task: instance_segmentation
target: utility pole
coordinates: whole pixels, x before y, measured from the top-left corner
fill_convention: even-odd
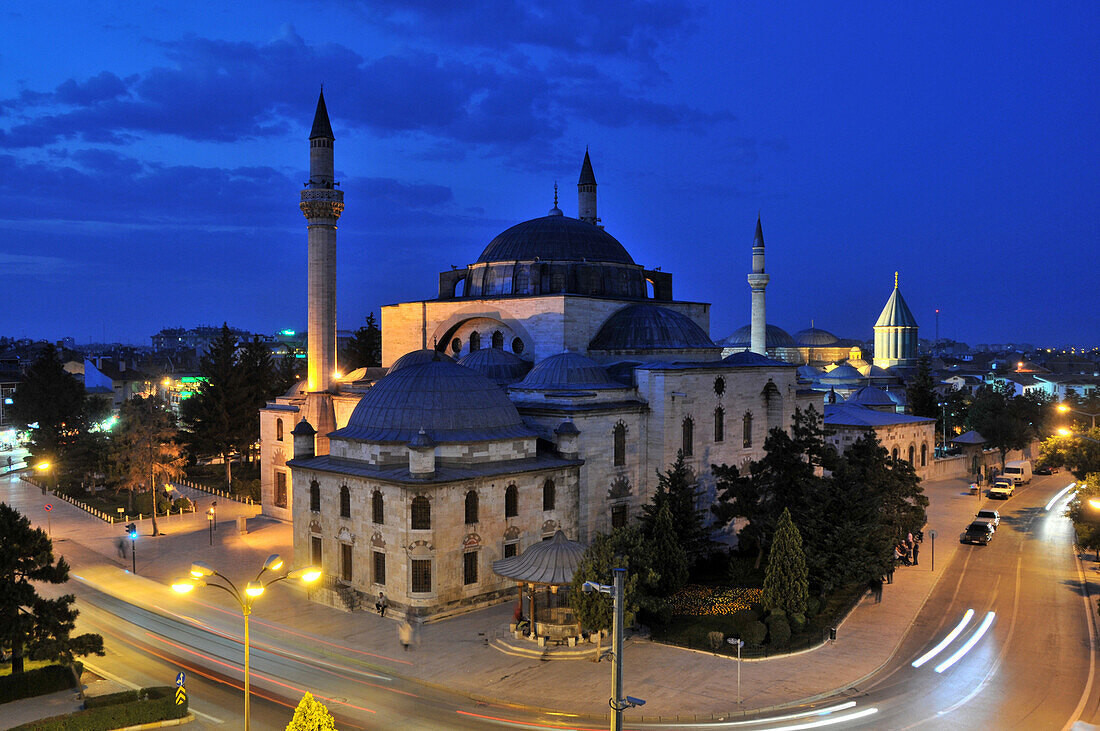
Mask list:
[[[612,681],[613,696],[609,700],[609,705],[613,711],[611,722],[611,731],[623,731],[623,711],[629,708],[637,707],[645,704],[645,700],[623,695],[623,634],[626,569],[616,567],[613,571],[613,585],[603,585],[594,581],[587,581],[582,586],[582,591],[586,593],[597,592],[610,595],[613,600],[613,633],[612,650],[613,654]]]

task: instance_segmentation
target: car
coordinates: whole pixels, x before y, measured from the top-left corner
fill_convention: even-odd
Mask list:
[[[976,515],[976,520],[984,520],[990,523],[995,528],[999,527],[1000,517],[998,511],[993,509],[981,509]]]
[[[1033,474],[1038,475],[1049,475],[1053,474],[1053,469],[1049,466],[1042,464],[1040,464],[1034,467]]]
[[[999,477],[995,479],[993,486],[987,492],[988,497],[1007,500],[1014,494],[1015,484],[1013,478],[1007,478]]]
[[[976,520],[971,523],[966,530],[960,536],[960,543],[967,543],[979,545],[987,545],[994,534],[994,528],[989,522],[982,520]]]

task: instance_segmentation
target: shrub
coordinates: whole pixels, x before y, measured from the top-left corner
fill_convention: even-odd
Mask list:
[[[707,634],[708,645],[716,652],[721,648],[725,640],[725,636],[723,632],[719,631],[712,631]]]
[[[767,628],[762,621],[753,621],[745,624],[741,631],[741,639],[748,645],[760,645],[764,643],[767,633]]]
[[[128,690],[125,691],[86,698],[84,704],[84,710],[88,709],[130,702],[139,700],[140,696],[138,690]]]
[[[21,674],[0,676],[0,704],[12,701],[67,689],[75,686],[74,674],[68,666],[57,664],[29,670]],[[82,671],[81,663],[76,663],[76,673],[77,677]]]
[[[806,616],[811,617],[816,616],[821,611],[822,603],[818,597],[809,597],[807,601],[807,607]]]
[[[17,727],[17,731],[102,731],[184,717],[188,712],[188,704],[174,705],[175,688],[170,686],[143,689],[139,694],[142,699],[110,705],[103,705],[86,710],[36,721]]]
[[[790,624],[785,616],[781,617],[772,615],[767,622],[769,634],[768,641],[770,645],[776,648],[785,646],[789,644],[791,637],[791,628]]]
[[[192,509],[192,503],[190,499],[186,497],[179,497],[173,501],[172,506],[173,511],[188,511]]]
[[[801,633],[806,629],[807,621],[805,616],[800,614],[792,614],[789,619],[791,629],[792,633],[797,634]]]

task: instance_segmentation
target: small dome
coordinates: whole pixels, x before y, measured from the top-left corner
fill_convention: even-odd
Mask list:
[[[297,379],[291,386],[284,395],[284,397],[291,398],[303,395],[306,391],[307,381],[304,379]]]
[[[796,332],[793,337],[797,344],[802,347],[825,347],[839,344],[840,340],[837,336],[825,330],[813,327],[811,327]]]
[[[531,368],[531,363],[522,359],[513,353],[497,348],[483,348],[468,354],[460,359],[457,363],[479,373],[501,385],[513,383],[522,379]]]
[[[332,433],[331,437],[366,441],[408,443],[415,441],[421,429],[436,443],[481,441],[532,436],[513,404],[498,386],[477,372],[443,359],[403,367],[383,377],[363,395],[350,417],[347,426]]]
[[[796,341],[784,330],[777,326],[768,324],[766,328],[766,348],[770,349],[779,348],[797,348]],[[746,348],[750,347],[751,325],[745,325],[717,344],[725,347]]]
[[[722,362],[730,366],[746,367],[757,366],[790,366],[791,364],[781,361],[776,360],[760,354],[745,350],[740,352],[734,353],[724,358]]]
[[[436,360],[441,360],[453,363],[454,359],[442,352],[431,349],[422,349],[409,352],[397,359],[389,368],[387,375],[391,374],[407,366],[429,362]]]
[[[601,228],[581,220],[556,214],[530,220],[515,225],[496,236],[486,247],[479,258],[478,263],[521,261],[576,261],[605,262],[632,265],[636,264],[622,244]]]
[[[895,401],[883,390],[873,386],[864,386],[851,393],[844,403],[857,404],[870,407],[881,406],[895,406]]]
[[[818,380],[823,375],[823,371],[810,365],[798,366],[796,373],[798,378],[811,382]]]
[[[857,384],[863,381],[863,377],[858,370],[847,364],[843,364],[826,373],[818,379],[820,383],[828,385],[852,385]]]
[[[713,341],[701,327],[685,315],[665,307],[644,303],[625,307],[615,312],[603,325],[588,347],[593,350],[637,350],[703,348],[715,348]]]
[[[623,385],[613,380],[601,366],[586,356],[574,353],[563,353],[549,357],[538,363],[522,381],[514,385],[512,389],[529,390],[587,390],[617,388],[623,388]]]

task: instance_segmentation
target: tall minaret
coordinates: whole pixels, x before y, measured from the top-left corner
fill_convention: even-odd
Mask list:
[[[587,147],[578,184],[578,219],[596,225],[600,222],[597,214],[596,191],[597,185],[592,168]]]
[[[758,216],[752,250],[752,272],[748,276],[751,292],[750,351],[766,356],[766,328],[765,289],[771,277],[765,273],[765,250],[760,217]]]
[[[318,100],[315,117],[310,135],[310,178],[301,194],[300,208],[308,223],[308,391],[330,391],[336,368],[336,224],[344,208],[343,192],[334,188],[333,135],[323,96],[323,89]]]

